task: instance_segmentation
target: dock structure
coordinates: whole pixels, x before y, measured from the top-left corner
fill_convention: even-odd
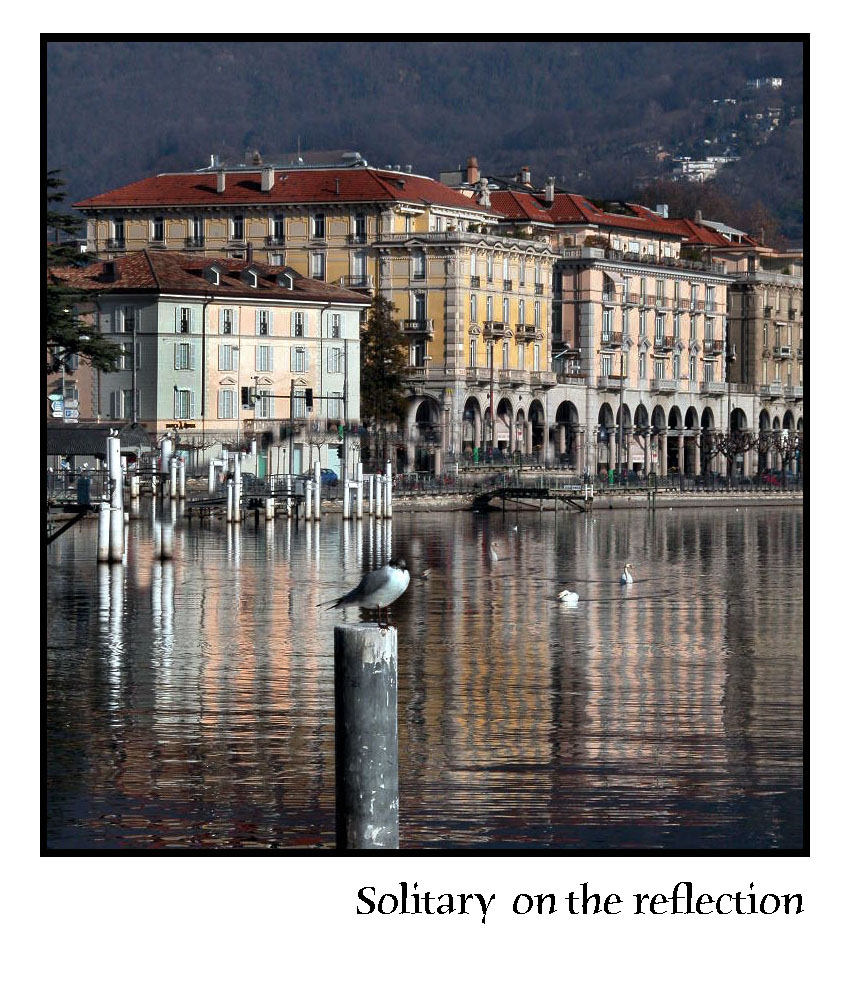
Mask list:
[[[529,481],[510,481],[493,485],[478,493],[473,500],[473,508],[479,512],[491,510],[490,503],[500,498],[503,509],[508,500],[517,504],[528,502],[528,507],[541,508],[542,502],[548,500],[564,503],[578,512],[585,513],[592,509],[594,496],[592,483],[575,486],[560,486],[541,480]]]

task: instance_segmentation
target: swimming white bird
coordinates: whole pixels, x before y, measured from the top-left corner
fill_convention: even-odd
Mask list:
[[[494,541],[490,543],[489,550],[489,557],[491,562],[493,563],[497,562],[499,558],[497,550],[497,543]]]
[[[411,578],[403,558],[389,560],[389,563],[364,575],[359,584],[349,592],[337,599],[322,603],[318,606],[328,606],[333,608],[349,605],[369,609],[377,609],[378,623],[380,623],[380,612],[398,599],[408,587]]]
[[[568,605],[577,605],[580,596],[575,592],[565,589],[559,593],[558,597],[561,602]]]
[[[627,562],[624,567],[623,572],[620,578],[620,583],[625,584],[629,584],[633,583],[633,578],[630,572],[631,564]]]
[[[427,568],[422,571],[421,578],[423,580],[428,580],[431,574],[431,568]]]

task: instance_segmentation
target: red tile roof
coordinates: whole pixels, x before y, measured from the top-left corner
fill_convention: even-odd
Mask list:
[[[527,220],[550,225],[554,223],[550,214],[531,193],[512,190],[504,190],[492,191],[490,195],[491,205],[493,209],[504,217],[516,220]]]
[[[114,260],[114,279],[108,275],[111,263],[102,261],[79,267],[71,266],[57,267],[49,271],[49,279],[84,289],[100,290],[105,293],[145,291],[174,294],[199,294],[221,296],[245,296],[292,300],[345,303],[368,305],[371,299],[366,295],[302,276],[289,267],[268,265],[237,259],[194,256],[172,251],[142,251],[128,253]],[[251,267],[258,273],[257,287],[249,287],[240,277],[240,273]],[[216,265],[220,271],[219,285],[213,284],[203,273],[210,265]],[[275,282],[279,273],[289,273],[293,279],[293,290],[286,289]]]
[[[74,206],[80,209],[181,206],[244,205],[332,204],[339,203],[405,202],[452,207],[474,212],[489,213],[472,199],[430,178],[369,168],[275,170],[275,181],[270,191],[261,191],[261,172],[226,172],[225,190],[219,194],[215,172],[160,174],[78,202]]]

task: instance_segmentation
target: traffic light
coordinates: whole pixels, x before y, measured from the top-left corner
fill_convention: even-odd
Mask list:
[[[241,389],[241,403],[242,407],[250,407],[250,388],[244,385]]]
[[[307,410],[312,410],[313,406],[313,388],[306,388],[305,393],[305,400]]]

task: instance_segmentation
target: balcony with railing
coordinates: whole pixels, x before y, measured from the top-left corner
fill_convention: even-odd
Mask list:
[[[804,357],[804,349],[801,345],[796,349],[797,357],[801,361]]]
[[[512,291],[513,287],[513,283],[512,279],[503,279],[503,289],[506,293]]]
[[[653,393],[670,394],[678,392],[680,382],[676,379],[658,378],[650,379],[650,391]]]
[[[126,245],[125,237],[115,238],[117,237],[110,237],[106,239],[106,248],[109,250],[120,250],[125,249]]]
[[[791,345],[777,345],[773,347],[773,358],[779,360],[792,358],[793,351]]]
[[[536,338],[537,330],[536,326],[531,324],[517,324],[515,327],[515,336],[517,340],[532,340]]]
[[[641,294],[639,297],[639,305],[642,307],[654,307],[656,299],[654,295]]]
[[[185,238],[185,247],[188,249],[194,249],[203,248],[205,244],[205,237],[202,235],[192,235]]]
[[[602,348],[619,348],[622,344],[622,330],[602,329],[600,339]]]
[[[353,233],[350,233],[345,237],[348,244],[362,245],[367,243],[367,233],[363,232],[357,232]]]
[[[559,382],[559,375],[550,371],[531,371],[529,377],[530,384],[533,386],[547,387],[552,386]]]
[[[430,357],[425,357],[425,361],[417,365],[409,365],[404,367],[404,376],[411,379],[427,379],[434,378],[437,374],[430,371],[428,365]]]
[[[489,382],[490,372],[487,367],[468,366],[465,371],[465,380],[467,384],[479,384]]]
[[[403,333],[413,333],[418,335],[425,334],[429,337],[433,337],[434,326],[432,318],[415,318],[411,319],[402,319],[401,324]]]
[[[561,250],[562,258],[569,260],[613,260],[655,266],[682,271],[694,271],[724,275],[727,271],[726,263],[713,261],[708,262],[696,259],[684,259],[672,256],[658,256],[649,252],[635,253],[594,246],[569,246]]]
[[[722,340],[716,339],[706,339],[704,342],[704,351],[705,355],[717,355],[721,354],[723,347]]]
[[[788,384],[785,385],[784,394],[785,399],[792,400],[802,400],[804,395],[803,387],[799,385],[792,385]]]
[[[374,287],[374,277],[370,274],[354,274],[340,277],[340,286],[354,290],[361,290],[372,291]]]
[[[671,335],[667,335],[659,338],[655,337],[653,344],[653,349],[655,354],[667,353],[670,352],[674,344],[674,337]]]
[[[759,390],[760,397],[779,398],[783,395],[784,385],[779,379],[770,383],[760,385]]]
[[[674,309],[681,311],[688,311],[690,308],[690,297],[676,297],[674,300]]]
[[[501,385],[510,385],[517,386],[529,383],[529,374],[527,370],[514,369],[502,369],[498,371],[498,380]]]
[[[727,391],[727,385],[721,381],[714,381],[702,381],[700,384],[700,394],[704,396],[721,396]]]
[[[624,384],[625,378],[617,374],[600,374],[597,378],[597,387],[601,390],[610,390],[619,391]]]
[[[503,338],[508,331],[507,325],[503,322],[486,321],[484,323],[484,336],[491,338]]]

